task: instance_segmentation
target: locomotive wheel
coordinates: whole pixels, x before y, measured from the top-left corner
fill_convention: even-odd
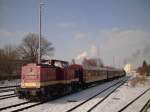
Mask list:
[[[19,99],[24,99],[23,95],[19,94],[20,95],[17,95]]]

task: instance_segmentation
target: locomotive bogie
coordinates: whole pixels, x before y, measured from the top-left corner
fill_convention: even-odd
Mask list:
[[[23,99],[23,98],[31,100],[45,100],[45,98],[50,99],[55,97],[60,96],[73,92],[72,86],[69,84],[64,84],[66,85],[62,84],[56,84],[58,85],[46,86],[39,88],[29,88],[31,89],[27,88],[18,88],[17,93],[15,94],[17,94],[19,98]]]

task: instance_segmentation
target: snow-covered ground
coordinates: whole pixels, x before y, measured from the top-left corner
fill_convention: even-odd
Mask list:
[[[124,85],[121,87],[104,101],[104,102],[97,106],[92,112],[111,112],[109,111],[114,112],[118,112],[118,110],[119,110],[131,101],[141,94],[148,88],[149,88],[149,86],[141,87],[143,86],[139,87],[130,87],[126,85]],[[126,112],[139,112],[139,109],[140,109],[144,106],[141,105],[144,105],[148,100],[149,97],[150,99],[150,91],[148,91],[144,96],[140,98],[138,102],[134,105],[131,105],[129,109],[126,110]],[[138,106],[139,104],[139,108],[136,108],[138,107]],[[147,98],[147,100],[144,99]]]
[[[64,112],[75,106],[84,101],[95,94],[114,83],[115,82],[109,82],[109,83],[97,86],[98,87],[91,88],[87,90],[81,91],[83,92],[78,93],[53,101],[49,102],[39,106],[28,109],[23,112]],[[143,92],[148,88],[150,87],[149,85],[140,85],[133,87],[131,86],[127,83],[126,83],[120,87],[112,94],[105,100],[95,108],[91,111],[94,112],[116,112],[139,95]],[[74,110],[73,112],[86,112],[95,104],[102,99],[114,89],[115,87],[112,88],[102,94],[99,95],[93,99],[89,102]],[[150,91],[149,91],[145,94],[139,100],[138,98],[137,102],[127,108],[126,112],[138,112],[144,105],[147,102],[150,97]],[[68,100],[71,100],[75,102],[68,102]]]
[[[150,112],[150,106],[147,110],[147,112]]]
[[[104,92],[101,94],[100,94],[91,100],[84,104],[78,108],[72,111],[75,112],[80,112],[81,109],[83,111],[81,112],[86,112],[99,102],[99,101],[103,100],[104,96],[105,97],[110,93],[116,88],[120,85],[122,85],[120,83],[116,85],[109,89],[105,92]]]
[[[31,103],[29,103],[19,106],[18,106],[14,108],[10,108],[2,111],[3,112],[11,112],[16,110],[22,108],[35,104],[35,102]]]
[[[20,84],[20,80],[18,79],[14,80],[6,80],[0,81],[0,87],[11,86],[21,85]]]
[[[22,100],[17,98],[18,97],[13,97],[11,98],[0,100],[0,108],[5,107],[16,104],[24,102],[26,102],[26,100]]]
[[[120,79],[109,82],[95,87],[79,92],[65,97],[59,99],[54,101],[48,102],[44,104],[40,105],[36,107],[34,107],[24,111],[25,112],[64,112],[77,105],[88,99],[98,93],[106,88],[108,88],[110,86],[123,79],[124,78],[120,78]],[[69,102],[69,101],[73,101],[74,102]],[[82,110],[80,111],[82,112]]]
[[[4,92],[0,93],[0,97],[4,95],[13,94],[14,94],[14,91],[10,91],[8,92]]]
[[[134,86],[130,85],[130,83],[135,77],[132,78],[131,77],[129,81],[118,88],[117,87],[120,84],[118,84],[104,92],[105,93],[100,94],[88,102],[72,111],[75,112],[86,112],[93,106],[98,102],[108,95],[108,94],[116,88],[117,88],[116,90],[101,103],[92,110],[92,112],[116,112],[119,110],[134,99],[141,94],[150,87],[149,83],[145,85],[140,83],[141,84],[135,84]],[[127,79],[126,78],[125,76],[124,78],[122,78],[109,82],[90,88],[77,93],[66,96],[53,101],[48,102],[41,105],[37,106],[24,110],[24,112],[65,112],[75,106],[83,102],[101,91],[102,91],[107,88],[123,79]],[[124,110],[126,112],[139,112],[141,109],[149,99],[150,97],[150,91],[148,91],[134,103]],[[16,97],[15,97],[7,99],[1,100],[0,101],[0,108],[15,104],[22,103],[20,102],[25,102],[25,100],[21,100]],[[9,110],[7,110],[7,112],[13,110],[11,109]]]

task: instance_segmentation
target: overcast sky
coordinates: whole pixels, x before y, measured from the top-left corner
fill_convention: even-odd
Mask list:
[[[141,65],[142,60],[145,59],[150,62],[150,0],[42,0],[46,4],[42,9],[42,33],[48,40],[52,42],[55,49],[55,58],[69,61],[74,57],[78,63],[85,57],[89,58],[98,56],[98,52],[103,61],[106,65],[113,65],[121,67],[125,63],[131,63],[135,66]],[[29,32],[33,32],[38,33],[38,10],[39,0],[0,0],[0,47],[6,44],[20,44],[22,38]]]

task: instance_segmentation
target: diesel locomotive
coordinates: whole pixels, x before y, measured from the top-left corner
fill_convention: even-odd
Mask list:
[[[16,89],[16,93],[19,98],[23,98],[31,100],[34,99],[41,100],[63,95],[71,93],[75,91],[82,90],[80,89],[85,88],[92,84],[99,83],[99,82],[111,80],[116,78],[124,76],[125,74],[124,70],[105,67],[95,67],[91,66],[85,67],[81,65],[77,64],[75,64],[69,65],[68,62],[59,60],[53,60],[40,64],[31,63],[22,67],[21,76],[21,86]]]

